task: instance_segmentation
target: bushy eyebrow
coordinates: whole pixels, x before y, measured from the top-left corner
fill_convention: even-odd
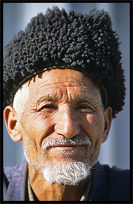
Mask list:
[[[48,103],[48,101],[53,102],[58,102],[59,100],[57,96],[52,96],[46,95],[48,96],[43,96],[38,99],[36,103],[37,104],[39,105],[41,102],[47,101]]]
[[[91,96],[86,96],[88,97],[84,96],[80,96],[79,95],[75,96],[71,101],[74,103],[78,103],[77,104],[79,103],[86,102],[92,103],[96,101],[96,99],[95,98]]]

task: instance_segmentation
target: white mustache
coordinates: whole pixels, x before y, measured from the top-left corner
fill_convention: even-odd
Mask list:
[[[46,143],[45,141],[43,141],[44,143],[42,148],[45,149],[47,149],[54,146],[63,145],[71,144],[74,145],[87,145],[91,146],[92,143],[89,137],[80,136],[76,136],[72,139],[70,139],[66,138],[66,137],[53,140],[54,139],[47,139]]]

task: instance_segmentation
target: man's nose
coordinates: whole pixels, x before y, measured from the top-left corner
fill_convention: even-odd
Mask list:
[[[80,129],[78,119],[76,119],[76,117],[74,113],[71,109],[67,107],[68,108],[64,108],[59,114],[58,112],[58,121],[56,122],[55,129],[56,133],[66,137],[69,138],[71,138],[77,135],[78,133],[79,135]]]

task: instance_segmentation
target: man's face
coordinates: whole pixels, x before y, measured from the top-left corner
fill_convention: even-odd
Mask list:
[[[82,73],[78,71],[67,69],[62,70],[60,69],[53,70],[44,72],[41,77],[36,76],[36,78],[25,85],[29,87],[29,96],[25,106],[24,112],[20,121],[22,138],[26,155],[29,160],[37,169],[42,170],[47,163],[53,166],[61,163],[64,164],[66,163],[83,162],[90,166],[93,166],[99,154],[100,145],[104,135],[105,125],[105,117],[100,94],[99,89],[93,81]]]

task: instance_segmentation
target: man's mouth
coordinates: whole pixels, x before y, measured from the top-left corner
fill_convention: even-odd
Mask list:
[[[60,145],[56,145],[49,147],[51,149],[52,148],[65,151],[70,150],[74,150],[82,148],[86,146],[87,145],[75,144],[76,145],[72,144],[58,144]]]
[[[74,136],[76,137],[72,139],[64,138],[59,138],[55,140],[51,139],[44,141],[46,140],[42,141],[45,143],[42,145],[43,149],[47,150],[50,149],[58,149],[56,148],[64,150],[76,149],[74,150],[88,146],[91,148],[92,143],[89,137],[85,137],[81,136],[80,137],[78,136]]]

